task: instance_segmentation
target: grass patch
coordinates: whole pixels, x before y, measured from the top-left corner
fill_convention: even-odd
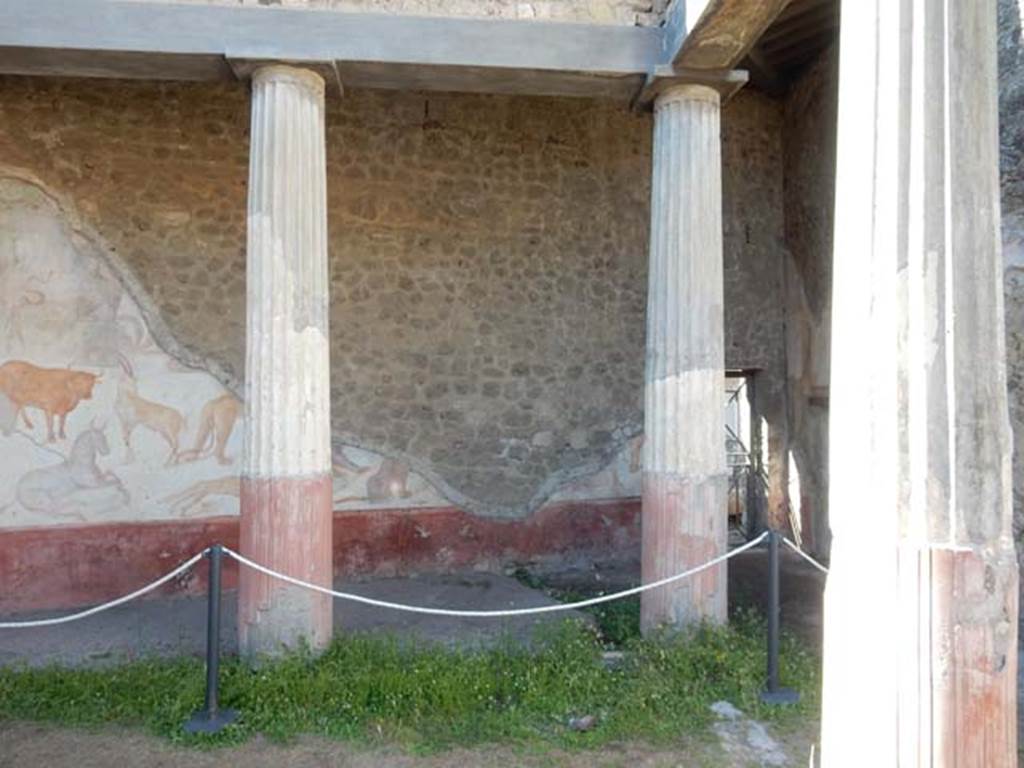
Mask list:
[[[608,648],[623,648],[640,637],[640,595],[583,608],[582,612],[594,617],[595,625],[602,640]],[[514,570],[512,577],[528,588],[545,592],[548,596],[565,603],[575,603],[594,597],[605,595],[603,590],[558,586],[533,573],[524,567]]]
[[[791,638],[786,639],[782,661],[783,681],[803,693],[802,703],[793,708],[765,709],[757,699],[765,677],[764,630],[758,617],[747,614],[726,627],[703,627],[683,637],[626,640],[626,662],[612,670],[601,663],[602,640],[594,630],[576,621],[558,626],[532,651],[509,644],[492,650],[454,651],[371,636],[341,636],[319,657],[298,653],[253,670],[235,658],[222,663],[222,703],[241,712],[240,722],[215,736],[186,737],[180,726],[203,699],[204,672],[201,660],[143,661],[111,669],[0,669],[0,719],[42,720],[77,726],[112,724],[139,726],[181,743],[231,745],[259,732],[278,741],[306,733],[362,742],[388,741],[419,751],[491,743],[592,749],[620,739],[663,744],[685,733],[700,734],[709,722],[709,704],[725,698],[755,717],[780,722],[795,721],[817,711],[818,661]],[[597,726],[580,734],[567,727],[570,716],[596,715]]]
[[[625,648],[640,638],[640,596],[633,596],[599,604],[582,609],[582,612],[592,615],[598,635],[608,648]],[[602,593],[588,593],[571,590],[556,590],[549,590],[550,595],[563,602],[569,603],[578,602]]]

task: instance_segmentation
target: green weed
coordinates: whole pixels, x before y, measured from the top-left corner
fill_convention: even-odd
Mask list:
[[[806,717],[817,710],[818,660],[790,637],[785,641],[782,662],[783,681],[804,694],[799,706],[780,709],[764,708],[757,699],[765,677],[764,627],[756,615],[746,614],[724,627],[702,627],[682,636],[643,639],[622,629],[625,662],[611,669],[602,662],[603,639],[590,626],[570,621],[551,629],[531,650],[508,643],[489,650],[457,651],[375,636],[339,636],[324,654],[296,653],[253,669],[234,657],[222,662],[221,704],[241,712],[238,723],[215,736],[186,737],[180,726],[203,701],[204,670],[200,659],[148,660],[108,669],[0,669],[0,719],[42,720],[77,726],[108,724],[140,726],[176,741],[202,745],[237,743],[258,732],[278,741],[309,733],[352,741],[397,743],[411,749],[432,751],[459,745],[498,743],[545,747],[595,748],[616,740],[645,741],[655,744],[702,732],[709,721],[709,704],[725,698],[755,717],[784,723]],[[582,734],[569,728],[569,718],[594,714],[597,725]],[[607,612],[602,631],[609,635],[621,620],[617,613]]]

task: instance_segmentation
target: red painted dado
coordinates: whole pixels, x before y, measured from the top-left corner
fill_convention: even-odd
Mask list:
[[[590,559],[623,560],[639,558],[640,500],[632,499],[551,504],[524,520],[499,520],[479,517],[454,507],[335,512],[333,518],[333,556],[335,577],[396,576],[416,572],[434,572],[477,567],[493,569],[512,563],[537,562],[548,567]],[[7,529],[0,532],[0,614],[78,606],[102,601],[127,593],[163,574],[207,545],[218,542],[237,549],[239,542],[239,517],[224,517],[199,520]],[[153,594],[199,594],[206,589],[206,568],[202,565]],[[237,567],[226,559],[224,581],[229,589],[237,586]]]
[[[645,472],[642,481],[643,504],[646,510],[642,535],[643,556],[641,570],[643,583],[650,583],[703,564],[724,553],[727,543],[726,516],[716,512],[723,508],[726,494],[724,477],[691,478],[667,472]],[[705,570],[672,586],[644,593],[641,605],[641,626],[645,631],[666,624],[680,626],[706,618],[715,621],[726,621],[727,567],[723,564]],[[707,510],[716,510],[713,516]]]
[[[66,607],[102,601],[129,592],[162,575],[210,543],[218,541],[234,548],[238,543],[238,519],[230,517],[168,523],[133,523],[80,526],[56,526],[0,531],[0,612],[9,613],[38,609]],[[161,589],[164,594],[176,592],[197,592],[205,589],[206,570],[201,565]],[[225,575],[232,587],[236,584],[234,573]]]
[[[336,513],[334,519],[334,560],[336,576],[348,577],[366,574],[399,575],[413,571],[444,571],[473,567],[498,568],[505,564],[538,561],[545,565],[569,564],[574,558],[624,559],[639,556],[640,516],[639,498],[593,502],[568,502],[549,505],[525,520],[499,520],[475,516],[457,508],[443,508]]]

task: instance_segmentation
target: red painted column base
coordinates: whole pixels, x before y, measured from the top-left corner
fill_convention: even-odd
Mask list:
[[[642,579],[645,585],[702,564],[727,551],[726,477],[691,478],[669,473],[644,472],[642,484]],[[641,600],[641,628],[645,633],[665,626],[678,629],[704,621],[723,622],[727,621],[727,571],[724,563],[683,580],[643,593]]]
[[[243,478],[241,489],[240,551],[244,556],[281,573],[325,587],[332,586],[332,481],[329,474],[308,478]],[[321,649],[331,641],[333,615],[331,598],[259,573],[240,566],[238,615],[240,653],[249,657],[278,654],[284,649],[296,647],[305,642],[313,649]]]
[[[900,678],[903,682],[898,693],[900,763],[997,768],[1017,766],[1018,570],[1014,548],[954,548],[904,543],[898,550],[899,593],[898,628]]]

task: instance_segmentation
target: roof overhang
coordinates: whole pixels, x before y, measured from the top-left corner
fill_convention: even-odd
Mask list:
[[[714,79],[727,96],[745,81],[728,74],[788,0],[674,0],[661,28],[629,26],[401,15],[274,7],[119,0],[1,0],[0,5],[0,74],[127,78],[153,80],[218,81],[242,79],[263,62],[289,62],[313,67],[344,87],[457,91],[607,98],[644,105],[665,81],[676,82],[696,72],[696,82]]]
[[[346,87],[361,87],[586,96],[631,100],[661,57],[663,32],[660,28],[461,18],[421,17],[288,8],[86,0],[4,0],[0,5],[0,73],[14,74],[206,81],[235,79],[255,62],[278,61],[305,63],[334,70]]]

